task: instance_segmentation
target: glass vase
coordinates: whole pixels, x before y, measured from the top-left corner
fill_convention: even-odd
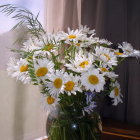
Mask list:
[[[50,113],[47,120],[46,128],[48,137],[49,140],[100,140],[101,138],[101,130],[102,132],[101,124],[101,120],[99,114],[97,113],[92,114],[92,116],[90,115],[83,116],[79,116],[79,117],[72,114],[71,115],[67,114],[64,113],[66,112],[58,112],[60,113],[55,116]]]

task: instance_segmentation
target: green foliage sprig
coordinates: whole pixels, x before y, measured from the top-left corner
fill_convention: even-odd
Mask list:
[[[33,61],[32,56],[29,56],[27,60],[28,62],[28,71],[33,83],[33,85],[38,85],[38,82],[35,74]]]
[[[40,37],[41,33],[45,33],[45,31],[42,26],[38,19],[39,14],[38,12],[37,16],[35,16],[28,10],[24,8],[18,7],[15,5],[7,4],[5,5],[1,5],[0,8],[0,12],[5,13],[5,15],[9,16],[12,15],[12,18],[18,21],[20,21],[11,29],[14,29],[23,25],[26,25],[28,29],[28,32],[33,36],[35,36],[39,38],[39,35]]]

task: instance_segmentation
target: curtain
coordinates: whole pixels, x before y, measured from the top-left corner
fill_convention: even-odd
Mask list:
[[[83,0],[82,4],[82,8],[81,21],[83,25],[87,25],[91,27],[96,29],[97,36],[101,38],[105,38],[115,43],[120,43],[124,41],[130,42],[134,47],[136,49],[140,50],[140,1],[138,0]],[[123,62],[119,67],[117,71],[119,75],[119,81],[121,85],[122,93],[124,97],[124,104],[120,104],[119,106],[115,107],[108,106],[107,103],[104,109],[103,116],[128,122],[136,124],[140,124],[140,72],[139,74],[140,68],[140,60],[136,60],[135,58],[128,58],[127,61]]]
[[[73,28],[71,29],[76,29],[81,23],[81,0],[45,0],[45,6],[46,4],[45,13],[45,27],[48,32],[55,32],[59,30],[64,30],[66,31],[68,27]]]
[[[36,86],[28,85],[23,85],[20,81],[16,81],[16,80],[8,76],[7,73],[6,69],[9,57],[12,57],[13,55],[8,48],[17,48],[22,47],[19,45],[14,46],[16,45],[12,44],[16,41],[17,37],[22,36],[22,37],[27,36],[24,29],[23,28],[15,31],[14,32],[10,31],[1,35],[0,36],[0,139],[3,140],[32,140],[42,136],[46,135],[45,129],[46,117],[46,112],[44,112],[42,107],[40,103],[41,103],[39,90]]]
[[[46,14],[45,23],[47,31],[51,31],[66,30],[67,27],[71,27],[73,29],[77,28],[80,24],[87,25],[92,28],[96,28],[96,36],[107,39],[112,42],[116,44],[125,41],[129,42],[133,45],[135,49],[140,49],[140,1],[138,0],[46,0]],[[103,113],[102,114],[103,116],[136,124],[140,124],[140,73],[139,75],[140,67],[140,60],[136,60],[135,58],[129,58],[121,64],[117,70],[118,75],[119,73],[119,81],[121,85],[121,91],[124,97],[123,99],[124,103],[116,107],[110,106],[106,103],[104,103]]]

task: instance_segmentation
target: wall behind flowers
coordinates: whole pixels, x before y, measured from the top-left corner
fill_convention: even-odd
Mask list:
[[[25,28],[19,29],[15,31],[10,31],[10,29],[14,26],[16,22],[8,17],[4,16],[1,12],[0,14],[0,139],[5,140],[32,140],[34,139],[45,135],[45,128],[46,114],[41,107],[40,102],[40,96],[38,88],[34,86],[30,85],[24,85],[20,82],[12,78],[7,75],[6,66],[8,59],[13,55],[8,48],[19,47],[21,46],[13,44],[16,40],[17,36],[26,37],[25,31],[23,30],[27,30]],[[0,5],[9,3],[11,4],[15,4],[20,5],[27,8],[33,12],[35,14],[37,14],[40,10],[40,14],[39,19],[43,24],[43,8],[43,0],[0,0]]]
[[[140,1],[138,0],[116,0],[118,1],[112,0],[83,0],[82,7],[82,24],[85,24],[91,27],[96,29],[97,35],[98,36],[102,38],[105,38],[115,43],[121,43],[122,41],[126,41],[132,44],[132,46],[136,49],[140,50]],[[128,61],[123,62],[119,67],[117,71],[119,74],[119,80],[121,85],[122,93],[124,97],[124,104],[120,104],[119,106],[115,107],[107,105],[106,106],[103,113],[104,117],[106,117],[124,121],[127,122],[135,124],[140,125],[140,60],[137,60],[133,58],[129,58]]]

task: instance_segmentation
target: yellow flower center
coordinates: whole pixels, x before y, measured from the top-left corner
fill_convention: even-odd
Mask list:
[[[76,46],[80,47],[80,43],[76,43]]]
[[[101,70],[103,72],[108,72],[108,69],[104,67],[102,67]]]
[[[116,87],[115,86],[114,93],[115,91],[115,96],[118,96],[119,94],[119,89]]]
[[[28,69],[28,65],[22,65],[20,68],[20,72],[26,72]]]
[[[68,39],[75,39],[76,37],[76,35],[70,35],[69,34]]]
[[[95,75],[90,75],[88,78],[88,80],[91,84],[96,85],[99,83],[99,80],[97,76]]]
[[[57,88],[61,88],[62,84],[62,79],[58,78],[56,78],[53,83],[56,89]]]
[[[65,83],[65,90],[68,91],[72,91],[74,87],[75,83],[72,81],[67,81],[69,82]]]
[[[105,54],[103,54],[109,61],[110,59],[109,55]]]
[[[81,66],[79,67],[86,68],[84,67],[90,63],[88,61],[84,61],[78,65]]]
[[[39,76],[44,76],[48,73],[48,69],[45,67],[40,67],[36,72],[36,76],[41,77]]]
[[[54,98],[50,96],[48,98],[47,96],[47,100],[46,98],[48,104],[53,104],[55,102],[55,98]]]
[[[123,55],[123,53],[119,52],[115,52],[116,55]]]
[[[54,45],[52,44],[48,44],[42,49],[48,51],[49,51],[53,49]]]

